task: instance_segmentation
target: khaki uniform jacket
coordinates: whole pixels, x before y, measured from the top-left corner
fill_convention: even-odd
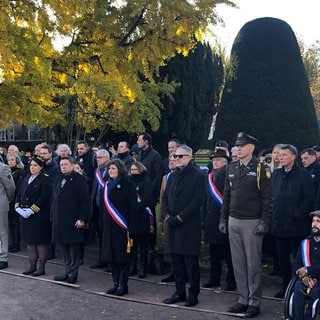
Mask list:
[[[15,184],[12,176],[11,173],[10,167],[2,163],[0,163],[0,211],[4,213],[8,213],[9,209],[9,202],[14,199],[15,189]]]
[[[237,219],[257,219],[261,218],[265,223],[269,224],[272,212],[273,204],[271,172],[269,167],[262,163],[260,165],[258,160],[254,156],[240,174],[240,160],[229,163],[227,170],[224,191],[224,196],[223,205],[221,211],[221,219],[227,221],[228,217],[230,216]]]

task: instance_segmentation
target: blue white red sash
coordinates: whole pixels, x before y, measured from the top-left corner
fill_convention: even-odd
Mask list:
[[[98,183],[102,189],[104,188],[105,184],[105,182],[101,174],[101,172],[99,168],[97,168],[95,172],[95,175]]]
[[[310,239],[304,239],[301,244],[301,248],[302,260],[304,267],[308,267],[311,266],[311,262],[310,249],[311,245],[310,243]],[[315,285],[317,281],[316,279],[312,279],[313,283],[313,285]]]
[[[154,216],[151,209],[148,207],[145,208],[145,209],[149,216],[150,229],[150,233],[154,233]]]
[[[130,239],[129,230],[128,224],[126,220],[112,203],[109,198],[108,193],[108,184],[106,181],[104,188],[104,203],[108,213],[116,224],[121,228],[126,230],[127,232],[127,253],[130,253],[132,245],[132,239]]]
[[[209,189],[210,193],[213,198],[218,204],[221,208],[222,206],[223,200],[223,196],[216,186],[213,181],[213,172],[212,172],[208,175],[208,179]]]
[[[150,233],[154,233],[154,217],[152,212],[150,208],[148,207],[146,207],[145,210],[149,216],[150,232]],[[142,202],[142,196],[141,194],[137,194],[137,202],[140,203]]]

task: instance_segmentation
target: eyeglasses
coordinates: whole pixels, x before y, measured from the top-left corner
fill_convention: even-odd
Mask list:
[[[96,159],[101,159],[107,157],[105,156],[97,156]]]
[[[184,157],[185,156],[190,156],[187,154],[178,154],[180,155],[174,154],[176,155],[173,155],[174,160],[175,159],[179,158],[180,159]]]

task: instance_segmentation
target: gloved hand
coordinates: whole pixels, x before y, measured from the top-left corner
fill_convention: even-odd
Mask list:
[[[18,207],[14,210],[18,213],[18,214],[24,217],[24,212],[22,208]]]
[[[172,217],[174,216],[170,216],[167,220],[168,226],[172,228],[176,228],[182,225],[182,223],[176,216]]]
[[[269,225],[262,221],[261,221],[254,231],[254,234],[259,235],[267,234],[269,231]]]
[[[227,225],[225,220],[223,219],[221,219],[219,223],[219,231],[224,234],[228,233],[227,232]]]
[[[34,215],[34,211],[32,209],[28,208],[24,208],[22,209],[24,212],[24,216],[25,218],[29,218],[33,213]]]

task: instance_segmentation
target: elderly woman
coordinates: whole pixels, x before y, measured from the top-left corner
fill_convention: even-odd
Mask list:
[[[128,293],[128,279],[129,271],[131,246],[130,233],[131,228],[137,215],[137,199],[135,187],[133,183],[127,179],[126,168],[124,163],[119,159],[114,159],[109,161],[107,165],[109,177],[104,188],[104,197],[105,207],[103,217],[103,230],[101,256],[101,260],[112,264],[112,271],[113,287],[108,290],[106,294],[114,294],[120,296]]]
[[[20,215],[15,211],[14,205],[14,201],[10,202],[9,214],[8,219],[9,217],[9,252],[13,252],[12,253],[20,251],[20,224],[19,219]],[[15,196],[16,196],[21,185],[23,179],[27,173],[24,169],[24,165],[18,155],[9,155],[7,158],[8,164],[11,170],[12,174],[16,187]]]
[[[30,266],[31,267],[22,273],[26,275],[39,276],[45,274],[45,266],[48,254],[48,244],[50,240],[50,202],[52,191],[50,179],[43,173],[45,164],[41,157],[37,156],[31,160],[29,168],[30,173],[24,178],[17,193],[15,207],[17,212],[21,215],[20,220],[20,227],[22,240],[27,243]],[[37,269],[37,263],[39,259],[39,264]]]

